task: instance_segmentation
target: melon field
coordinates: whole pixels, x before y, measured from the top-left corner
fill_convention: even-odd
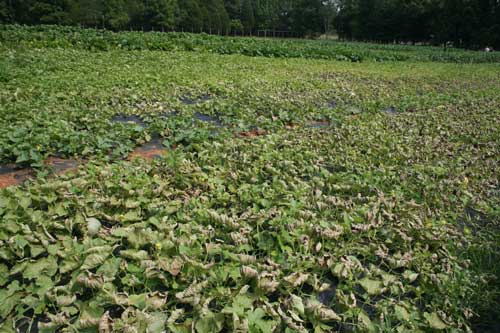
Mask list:
[[[36,27],[0,26],[0,332],[254,332],[499,332],[500,323],[500,54],[431,47],[295,40],[272,40],[172,33],[112,32],[48,26]]]

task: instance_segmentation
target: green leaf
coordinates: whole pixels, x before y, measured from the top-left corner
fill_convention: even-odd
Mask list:
[[[240,317],[244,316],[245,313],[247,309],[249,309],[253,308],[253,300],[249,297],[245,295],[236,295],[238,296],[234,297],[233,301],[230,307],[226,307],[224,310],[225,313],[233,313],[239,316]]]
[[[130,210],[132,211],[128,211],[125,215],[120,216],[122,222],[133,222],[140,221],[141,219],[141,215],[140,210]]]
[[[81,268],[83,270],[91,270],[103,264],[108,257],[110,253],[105,254],[107,253],[102,254],[98,253],[94,253],[87,256],[84,261]]]
[[[77,268],[80,267],[81,263],[79,259],[73,256],[65,259],[64,260],[60,266],[60,273],[63,274],[72,271]]]
[[[403,277],[409,281],[411,283],[413,282],[418,278],[419,274],[411,271],[406,271],[403,273]]]
[[[195,326],[196,331],[199,333],[212,332],[216,333],[221,331],[223,327],[224,319],[223,315],[221,314],[213,314],[215,313],[209,311],[206,315],[196,321]]]
[[[42,275],[37,278],[36,283],[36,284],[38,288],[35,292],[42,298],[50,289],[54,287],[54,283],[50,277],[48,276]]]
[[[121,251],[120,252],[120,256],[130,259],[140,261],[149,259],[149,253],[143,250],[123,250]]]
[[[265,320],[266,313],[262,308],[258,308],[249,312],[247,317],[249,325],[249,333],[262,333],[273,332],[273,327],[274,329],[275,322],[271,320]]]
[[[118,273],[119,272],[120,264],[123,260],[119,258],[109,258],[98,268],[97,273],[97,274],[101,275],[110,279],[114,279]]]
[[[297,296],[292,294],[290,297],[291,297],[291,303],[294,310],[301,315],[303,315],[305,310],[303,302],[301,298]]]
[[[128,300],[129,304],[137,308],[142,309],[146,307],[146,303],[147,295],[146,293],[142,293],[144,294],[130,295],[128,298]]]
[[[4,284],[8,282],[9,270],[7,266],[3,264],[0,264],[0,287],[4,285]]]
[[[403,306],[395,305],[395,312],[396,318],[397,318],[402,321],[408,321],[410,320],[410,316],[407,310]]]
[[[448,328],[448,325],[441,320],[441,319],[436,312],[429,313],[425,312],[424,315],[424,316],[431,327],[435,329],[442,330]]]
[[[172,214],[178,211],[182,206],[182,201],[178,200],[173,200],[175,201],[170,201],[166,207],[165,208],[165,212],[168,214]]]
[[[23,273],[23,277],[27,279],[35,279],[40,276],[45,275],[51,277],[55,275],[58,269],[58,266],[56,258],[51,256],[44,258],[40,259],[34,262],[30,262],[26,267]]]
[[[168,317],[167,315],[160,313],[159,313],[152,315],[148,320],[147,332],[150,333],[160,333],[165,332],[166,322],[166,321]]]
[[[375,332],[377,331],[375,326],[371,320],[366,313],[362,312],[361,311],[358,315],[358,321],[360,322],[361,326],[365,328],[368,332]]]
[[[21,298],[22,294],[18,292],[21,288],[19,282],[20,281],[14,281],[5,289],[0,289],[0,299],[2,300],[0,303],[0,318],[6,318],[16,305],[18,305]]]
[[[382,291],[382,282],[377,280],[373,280],[368,278],[365,278],[361,280],[360,279],[359,284],[371,295],[377,295],[381,293]]]

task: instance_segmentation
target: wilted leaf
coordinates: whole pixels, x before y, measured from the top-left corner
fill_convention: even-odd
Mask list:
[[[99,266],[103,264],[106,260],[109,254],[103,254],[95,253],[87,256],[84,261],[81,267],[82,270],[90,270]]]

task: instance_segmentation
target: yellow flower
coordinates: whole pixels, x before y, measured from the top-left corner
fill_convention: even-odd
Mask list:
[[[161,242],[160,244],[159,242],[155,244],[155,249],[156,247],[157,251],[161,251],[162,247]]]

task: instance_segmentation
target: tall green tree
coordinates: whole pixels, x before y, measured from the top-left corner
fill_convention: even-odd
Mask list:
[[[295,5],[291,14],[292,19],[293,31],[303,36],[307,35],[311,36],[318,33],[322,32],[323,28],[322,15],[322,10],[323,8],[321,0],[297,0],[296,5]]]
[[[144,0],[144,23],[148,28],[157,29],[170,29],[174,28],[174,23],[175,19],[174,16],[176,4],[176,0]]]
[[[268,29],[273,30],[277,29],[280,24],[281,4],[280,0],[255,0],[254,7],[255,26],[259,29]]]
[[[125,0],[108,0],[103,3],[103,10],[104,18],[107,23],[111,28],[116,29],[122,29],[127,26],[130,21],[130,18],[128,13],[126,4]]]
[[[224,0],[225,7],[228,14],[232,19],[241,19],[242,4],[242,0],[226,0],[225,2]]]
[[[390,42],[412,42],[421,41],[441,44],[452,41],[455,46],[474,48],[492,46],[500,50],[500,0],[495,0],[0,0],[0,22],[28,24],[80,24],[86,26],[107,28],[117,30],[132,28],[136,29],[179,30],[225,34],[231,29],[249,33],[259,29],[282,30],[312,36],[335,28],[341,38]]]
[[[15,21],[15,15],[14,10],[12,4],[12,0],[0,0],[0,23],[10,23],[14,21]]]
[[[254,11],[251,0],[243,0],[241,14],[241,21],[243,25],[245,32],[252,32],[255,26],[255,20]]]
[[[177,27],[185,31],[198,32],[202,30],[203,26],[203,15],[201,7],[197,0],[178,0],[178,22]]]
[[[104,16],[104,8],[103,4],[101,0],[82,0],[78,1],[73,1],[70,6],[70,16],[73,22],[86,26],[90,26],[94,27],[101,26],[105,25]]]
[[[30,23],[55,24],[69,24],[69,1],[65,0],[40,0],[34,1],[26,0],[27,8],[27,14],[29,18]]]
[[[338,1],[336,0],[326,0],[322,2],[323,6],[322,10],[321,11],[323,21],[324,29],[325,32],[328,33],[332,32],[334,28],[334,21],[336,18],[338,6]]]

